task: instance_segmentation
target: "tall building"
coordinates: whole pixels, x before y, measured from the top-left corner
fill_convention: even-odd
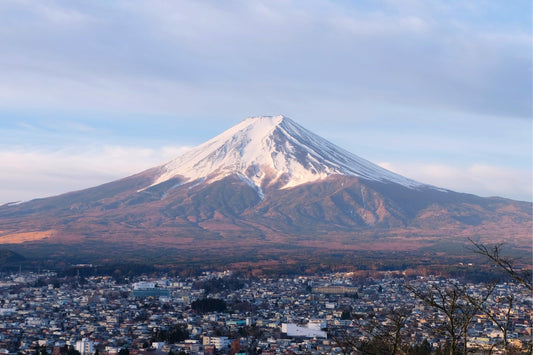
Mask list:
[[[75,345],[75,349],[80,352],[81,355],[92,355],[95,351],[94,346],[94,342],[84,338],[83,340],[77,341]]]

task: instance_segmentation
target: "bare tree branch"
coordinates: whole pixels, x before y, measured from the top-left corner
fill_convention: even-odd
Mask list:
[[[472,250],[476,253],[487,257],[494,262],[514,279],[526,287],[531,291],[533,291],[533,285],[531,272],[527,270],[517,270],[514,265],[516,259],[507,258],[501,255],[502,248],[503,244],[496,244],[491,247],[487,247],[486,245],[479,243],[474,242],[473,240],[469,238],[470,242],[472,243],[475,248]]]

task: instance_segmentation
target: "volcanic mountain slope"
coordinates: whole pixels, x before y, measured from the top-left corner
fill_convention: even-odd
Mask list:
[[[346,151],[305,129],[285,116],[249,118],[216,137],[163,165],[123,179],[96,187],[53,197],[0,207],[0,243],[36,249],[54,246],[76,246],[101,253],[118,248],[133,252],[156,248],[171,250],[249,250],[255,248],[304,248],[404,250],[408,249],[437,248],[443,244],[464,243],[468,237],[485,242],[507,242],[527,248],[531,246],[531,203],[498,198],[485,198],[455,192],[416,182],[391,172]]]

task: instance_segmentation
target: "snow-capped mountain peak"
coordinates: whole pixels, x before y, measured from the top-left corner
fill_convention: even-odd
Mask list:
[[[478,240],[481,234],[487,243],[511,242],[522,250],[531,250],[531,203],[506,200],[502,198],[485,198],[424,185],[400,176],[347,152],[282,116],[249,118],[216,137],[167,163],[103,185],[19,204],[0,206],[1,241],[8,244],[19,243],[18,248],[31,248],[33,254],[49,257],[51,247],[58,249],[58,257],[79,258],[79,250],[87,250],[81,257],[97,263],[117,258],[117,250],[128,250],[126,261],[144,258],[159,260],[162,255],[170,263],[204,260],[215,265],[222,263],[250,263],[250,251],[261,260],[303,260],[302,256],[313,254],[315,258],[345,251],[353,256],[353,250],[394,251],[446,252],[441,246],[448,244],[454,250],[469,237]],[[19,240],[31,242],[27,246]]]
[[[391,172],[355,155],[350,153],[309,131],[285,116],[262,116],[248,118],[205,143],[179,156],[175,159],[161,166],[162,173],[157,177],[152,186],[178,176],[191,181],[202,179],[209,183],[234,174],[260,189],[272,184],[282,188],[286,188],[323,179],[332,175],[344,175],[357,176],[365,179],[396,183],[412,188],[416,188],[424,185]]]

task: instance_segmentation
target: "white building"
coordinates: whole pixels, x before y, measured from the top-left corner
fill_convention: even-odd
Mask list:
[[[295,337],[318,338],[327,338],[327,332],[323,331],[316,327],[316,323],[311,324],[310,323],[311,327],[307,327],[299,326],[295,324],[291,323],[282,323],[282,333],[286,333],[290,337]]]
[[[165,344],[165,342],[152,342],[152,348],[154,349],[161,350]]]
[[[140,281],[133,284],[134,291],[135,290],[144,289],[152,289],[156,287],[155,283],[153,282]]]
[[[75,345],[75,349],[80,352],[81,355],[92,355],[95,351],[94,346],[94,342],[84,338],[83,340],[79,341],[77,341]]]
[[[323,319],[312,319],[308,321],[308,325],[307,326],[308,328],[317,330],[326,329],[327,327],[327,321]]]
[[[16,313],[17,310],[14,308],[0,308],[0,316],[8,316],[13,314]]]
[[[226,337],[214,337],[204,336],[203,339],[203,345],[214,345],[218,350],[222,350],[227,348],[231,345],[231,341]]]

